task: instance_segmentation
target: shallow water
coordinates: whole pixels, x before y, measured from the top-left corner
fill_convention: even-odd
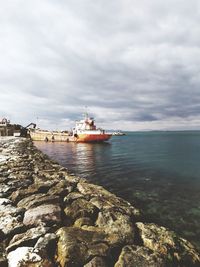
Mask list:
[[[200,230],[199,226],[200,220],[200,132],[196,131],[192,132],[139,132],[129,133],[125,136],[115,136],[108,143],[96,144],[56,143],[35,142],[36,146],[44,152],[74,173],[89,180],[94,183],[101,185],[132,203],[135,206],[143,210],[146,221],[153,221],[168,227],[176,231],[196,245],[200,248]]]

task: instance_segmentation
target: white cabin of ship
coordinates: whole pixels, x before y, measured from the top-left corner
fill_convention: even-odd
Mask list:
[[[94,122],[94,119],[92,118],[88,118],[90,117],[86,116],[85,119],[78,121],[76,121],[75,131],[76,130],[96,130],[96,126]]]
[[[73,136],[75,136],[75,137],[80,134],[96,135],[100,135],[105,134],[105,130],[101,129],[96,127],[94,118],[88,116],[87,112],[83,120],[76,121],[75,128],[73,130]]]

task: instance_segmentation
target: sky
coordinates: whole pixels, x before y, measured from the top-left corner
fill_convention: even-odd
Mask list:
[[[36,122],[40,128],[49,129],[68,129],[74,126],[74,121],[82,118],[86,106],[89,113],[95,117],[97,125],[107,129],[136,130],[181,130],[200,129],[200,0],[169,0],[165,1],[157,0],[96,0],[5,0],[0,1],[0,117],[7,117],[14,123],[19,123],[25,126],[31,122]]]

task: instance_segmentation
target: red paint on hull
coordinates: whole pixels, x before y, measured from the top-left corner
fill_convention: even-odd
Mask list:
[[[79,142],[102,142],[106,141],[110,139],[112,135],[110,134],[79,134],[76,141]]]

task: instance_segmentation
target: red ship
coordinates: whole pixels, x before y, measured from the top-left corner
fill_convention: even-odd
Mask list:
[[[101,142],[109,140],[111,138],[112,134],[108,133],[106,133],[104,129],[98,128],[97,130],[95,123],[94,118],[89,117],[87,112],[86,114],[85,112],[85,118],[82,120],[76,121],[76,125],[74,129],[73,130],[73,135],[76,140],[76,142]]]
[[[75,127],[72,132],[68,131],[60,132],[62,131],[52,131],[37,129],[35,123],[33,129],[29,129],[29,133],[33,141],[50,141],[55,142],[53,141],[61,142],[59,141],[70,142],[102,142],[107,141],[111,138],[112,134],[110,133],[106,133],[104,129],[98,128],[97,130],[95,123],[94,118],[89,117],[87,113],[85,113],[85,116],[83,120],[76,121],[76,123]]]

